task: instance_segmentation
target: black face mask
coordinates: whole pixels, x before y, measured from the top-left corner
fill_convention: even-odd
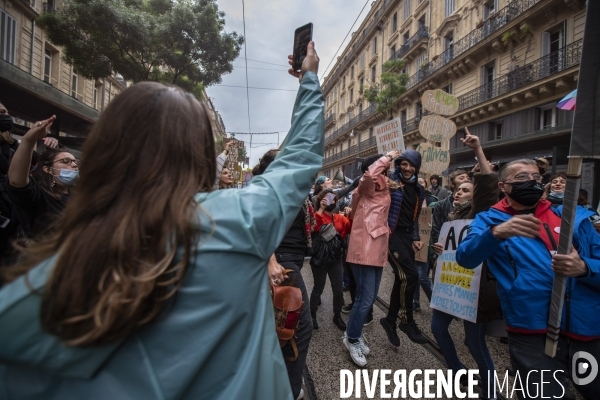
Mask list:
[[[333,211],[334,210],[336,206],[336,202],[333,202],[333,203],[326,207],[325,210],[329,212]]]
[[[541,198],[544,192],[544,186],[533,179],[528,181],[511,183],[512,187],[512,191],[507,194],[511,199],[524,206],[534,206]]]
[[[7,132],[12,130],[13,126],[13,120],[11,116],[6,114],[1,114],[0,117],[0,132]]]
[[[541,175],[544,175],[546,173],[547,169],[545,168],[538,168]]]

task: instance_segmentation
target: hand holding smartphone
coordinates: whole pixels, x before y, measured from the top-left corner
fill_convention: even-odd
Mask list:
[[[326,195],[326,199],[328,207],[330,205],[331,205],[335,198],[335,194],[331,193],[330,193]]]
[[[302,67],[302,63],[307,55],[308,44],[312,41],[313,29],[313,23],[309,23],[297,29],[296,29],[294,37],[293,62],[292,67],[294,71],[299,72]]]

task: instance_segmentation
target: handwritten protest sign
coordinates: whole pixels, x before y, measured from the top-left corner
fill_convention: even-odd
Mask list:
[[[401,151],[405,149],[400,118],[396,118],[379,125],[374,128],[378,151],[381,154],[386,154],[391,151],[397,150]]]
[[[447,141],[455,135],[457,130],[456,124],[450,120],[436,115],[424,116],[419,125],[419,133],[426,139],[435,142]]]
[[[418,220],[420,241],[424,243],[424,245],[421,250],[415,252],[415,260],[422,262],[427,262],[428,258],[429,243],[431,234],[432,212],[432,208],[427,207],[423,207],[420,215]]]
[[[477,314],[479,289],[481,277],[481,265],[472,270],[461,267],[456,261],[456,249],[467,234],[467,229],[472,220],[457,220],[444,223],[440,231],[439,242],[444,245],[444,252],[438,257],[434,279],[434,286],[431,301],[431,307],[449,314],[476,323]]]
[[[458,111],[459,105],[457,97],[451,95],[439,89],[435,90],[428,90],[424,92],[421,99],[423,108],[431,112],[442,115],[448,116],[452,115]]]
[[[420,170],[421,172],[429,174],[435,174],[439,175],[448,168],[450,161],[449,148],[437,147],[429,143],[422,143],[417,147],[416,151],[420,153],[422,158],[422,162]]]

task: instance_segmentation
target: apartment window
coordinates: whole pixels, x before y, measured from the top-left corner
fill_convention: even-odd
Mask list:
[[[72,97],[77,98],[78,78],[77,72],[74,68],[72,74],[71,94]]]
[[[490,0],[483,4],[483,18],[484,20],[488,19],[490,15],[494,14],[498,9],[498,0]]]
[[[484,90],[482,94],[484,94],[485,98],[489,99],[495,96],[495,87],[493,83],[496,76],[495,65],[495,61],[493,61],[481,67],[481,83]]]
[[[396,45],[393,45],[390,49],[390,56],[393,57],[396,53]]]
[[[410,7],[410,0],[405,0],[404,3],[404,20],[408,19],[409,18],[411,14]]]
[[[392,34],[396,32],[397,30],[398,20],[397,16],[397,12],[393,14],[391,24],[391,32]]]
[[[369,129],[369,139],[373,137],[373,127],[372,127],[370,128]]]
[[[94,109],[98,109],[98,85],[96,84],[94,84],[93,91],[93,107]]]
[[[341,98],[341,105],[342,111],[345,110],[345,95],[342,95]]]
[[[409,42],[410,36],[410,32],[408,31],[406,31],[403,36],[403,44],[405,45]]]
[[[449,94],[452,94],[453,88],[453,87],[452,83],[451,83],[446,86],[442,88],[443,91]]]
[[[503,126],[503,122],[501,121],[496,121],[492,123],[491,124],[492,130],[490,140],[498,140],[502,139]]]
[[[351,139],[348,139],[347,148],[350,148],[351,146]]]
[[[371,83],[375,83],[376,75],[376,66],[373,66],[371,69]]]
[[[454,13],[455,9],[455,0],[445,0],[445,17],[447,17]]]
[[[342,79],[342,89],[345,88],[346,83],[346,79],[345,75]]]
[[[453,31],[444,37],[444,48],[445,50],[444,54],[445,60],[444,62],[446,63],[453,59],[454,41],[454,35]]]
[[[426,24],[425,21],[425,19],[426,17],[424,13],[423,15],[418,21],[418,26],[419,30],[424,28]]]
[[[406,125],[407,117],[407,110],[405,109],[403,110],[402,110],[400,115],[402,127]]]
[[[349,95],[350,102],[348,103],[352,104],[354,100],[354,90],[352,89],[348,92],[350,92]]]
[[[556,126],[556,121],[557,117],[556,110],[556,103],[551,103],[553,104],[546,105],[540,108],[541,112],[540,113],[540,129],[544,129]]]
[[[423,66],[424,66],[425,62],[425,60],[426,54],[424,53],[417,58],[416,63],[416,68],[417,70]]]
[[[351,66],[350,73],[350,80],[353,80],[354,78],[354,66],[355,65]]]
[[[51,83],[51,75],[52,57],[52,53],[49,49],[45,49],[44,62],[44,76],[43,80],[47,83]]]
[[[112,81],[110,82],[109,83],[109,88],[108,97],[108,101],[109,103],[112,99],[112,89],[113,85]]]
[[[16,50],[17,21],[3,10],[0,10],[0,57],[4,60],[12,64],[15,64]]]
[[[343,143],[340,143],[340,146],[339,151],[342,152],[343,150]]]
[[[544,63],[544,72],[549,73],[555,73],[565,68],[564,65],[565,57],[564,52],[559,50],[564,48],[566,44],[566,38],[564,33],[566,32],[566,20],[563,23],[548,31],[542,33],[542,57],[548,56],[548,61]]]
[[[415,105],[415,119],[416,117],[419,121],[422,117],[422,112],[423,112],[422,108],[422,104],[421,102],[417,102]]]
[[[359,81],[359,92],[361,95],[364,89],[364,79],[362,76]]]
[[[362,101],[359,105],[359,115],[361,115],[363,111],[363,106]]]
[[[374,56],[377,52],[377,37],[374,37],[372,47],[372,55]]]
[[[365,64],[365,54],[366,53],[362,52],[360,58],[360,69],[362,70],[364,68]]]

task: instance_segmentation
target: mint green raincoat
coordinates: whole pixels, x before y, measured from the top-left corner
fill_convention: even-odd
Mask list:
[[[298,212],[322,164],[324,119],[322,94],[316,73],[307,73],[303,78],[295,103],[291,129],[281,152],[263,175],[254,178],[246,188],[197,194],[196,198],[209,217],[201,213],[202,239],[196,253],[196,259],[170,310],[164,315],[117,344],[91,348],[69,348],[41,329],[39,314],[41,297],[28,288],[23,277],[0,289],[0,400],[69,400],[172,399],[283,400],[292,398],[287,372],[276,337],[267,273],[267,260],[279,244]],[[42,291],[54,263],[54,257],[30,270],[29,281],[35,290]]]

